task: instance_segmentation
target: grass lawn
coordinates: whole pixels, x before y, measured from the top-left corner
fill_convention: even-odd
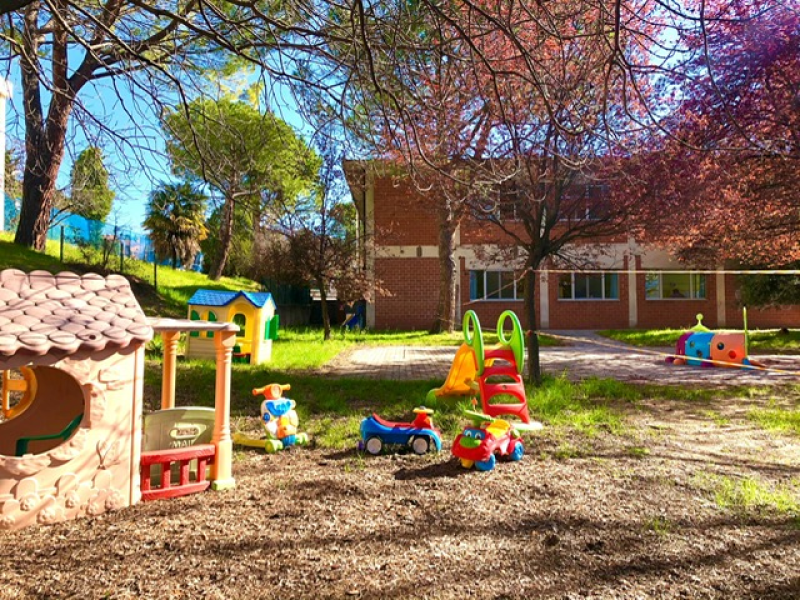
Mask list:
[[[765,354],[800,354],[800,330],[794,329],[782,334],[779,330],[750,330],[750,352],[756,354],[760,353]],[[678,339],[686,330],[682,329],[661,329],[657,330],[607,330],[597,331],[600,335],[635,346],[666,347],[673,347]]]
[[[132,288],[146,315],[182,318],[186,316],[188,300],[197,288],[225,290],[259,290],[259,284],[244,278],[223,278],[218,281],[212,281],[204,274],[191,271],[176,270],[165,266],[158,266],[158,289],[154,287],[154,269],[152,264],[141,261],[125,259],[122,274],[131,281]],[[102,273],[102,257],[99,251],[92,251],[86,254],[73,245],[65,245],[64,263],[59,260],[59,242],[48,240],[45,253],[39,253],[12,243],[13,237],[11,233],[2,233],[0,237],[0,269],[15,268],[28,272],[39,269],[55,273],[66,270],[82,273],[95,271]],[[109,261],[109,269],[117,272],[119,261],[118,257]]]
[[[330,378],[318,372],[319,368],[343,350],[359,344],[400,344],[455,345],[461,342],[461,334],[431,335],[417,332],[337,333],[332,340],[321,344],[321,331],[312,329],[289,329],[281,332],[281,338],[275,342],[273,362],[260,365],[234,364],[231,391],[233,429],[256,434],[260,432],[258,418],[260,400],[252,396],[251,389],[270,383],[290,383],[293,389],[287,396],[295,399],[305,428],[322,448],[341,449],[354,446],[358,440],[360,420],[374,411],[391,420],[408,420],[412,418],[411,409],[424,403],[428,390],[441,385],[447,374],[444,370],[440,379],[427,381],[380,381],[352,378]],[[609,379],[592,378],[576,384],[565,379],[546,376],[543,387],[527,387],[529,407],[536,419],[544,420],[552,430],[578,434],[592,438],[603,432],[624,436],[626,430],[620,409],[628,410],[643,398],[657,396],[667,399],[702,403],[720,393],[716,390],[628,384]],[[198,360],[179,360],[176,405],[213,406],[215,368],[213,362]],[[429,407],[436,411],[435,422],[448,437],[454,436],[464,425],[463,410],[472,408],[469,398],[440,398]],[[160,400],[161,363],[159,349],[152,344],[145,379],[147,408],[156,409]]]
[[[441,384],[447,373],[442,373],[441,381],[382,381],[342,378],[330,379],[310,371],[233,364],[231,396],[232,402],[231,416],[234,429],[259,433],[258,419],[260,400],[252,395],[252,389],[271,383],[290,383],[293,389],[285,395],[296,400],[303,429],[309,431],[320,447],[340,450],[355,446],[358,439],[360,421],[374,411],[391,420],[412,420],[412,408],[424,404],[427,391]],[[618,405],[633,404],[652,391],[611,380],[590,379],[580,383],[572,383],[560,378],[547,378],[541,389],[528,388],[529,406],[535,417],[566,431],[576,431],[591,437],[601,430],[621,434],[624,429]],[[180,362],[177,369],[176,405],[213,406],[215,372],[213,362],[192,360]],[[465,424],[463,410],[472,408],[468,398],[440,398],[429,407],[435,410],[434,423],[451,439]],[[156,409],[160,398],[161,364],[156,361],[149,361],[145,377],[147,408]]]

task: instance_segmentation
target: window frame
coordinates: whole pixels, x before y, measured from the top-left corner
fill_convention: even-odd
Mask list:
[[[516,271],[508,269],[469,269],[469,301],[475,301],[498,302],[515,302],[524,301],[524,282],[516,277]],[[513,281],[513,297],[489,297],[487,293],[487,273],[498,274],[500,278],[499,284],[498,293],[502,293],[504,287],[502,278],[504,274],[511,274]],[[481,273],[483,278],[482,287],[483,293],[483,297],[473,297],[473,274]]]
[[[565,298],[560,295],[561,285],[561,279],[568,274],[559,274],[557,287],[558,291],[557,296],[557,301],[576,302],[597,302],[620,301],[619,277],[619,273],[608,273],[606,272],[593,273],[569,272],[570,280],[571,297]],[[587,297],[583,298],[575,296],[576,287],[575,280],[576,275],[586,277],[597,276],[601,276],[601,297]],[[606,297],[606,275],[616,277],[616,297]]]
[[[689,279],[689,295],[682,297],[664,296],[663,271],[653,271],[645,274],[645,287],[644,292],[646,301],[708,301],[708,281],[705,274],[689,271],[684,273],[668,272],[667,274],[673,276],[677,275],[682,276],[686,275]],[[658,275],[658,297],[649,297],[647,288],[648,277]],[[697,296],[698,288],[702,289],[704,296]],[[702,277],[703,283],[699,285],[697,283]]]
[[[575,210],[569,214],[559,214],[558,222],[576,222],[576,223],[600,221],[603,217],[602,212],[602,203],[596,202],[597,198],[608,199],[610,192],[610,186],[607,184],[595,183],[588,183],[583,185],[583,194],[580,198],[580,202],[576,202],[576,209],[580,203],[583,210]],[[596,198],[593,197],[593,191],[596,191]]]

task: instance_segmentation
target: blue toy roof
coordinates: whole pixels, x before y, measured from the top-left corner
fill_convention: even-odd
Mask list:
[[[271,294],[267,292],[229,291],[198,289],[189,300],[189,305],[217,306],[221,307],[229,304],[240,297],[244,298],[257,308],[262,308],[269,302],[275,309],[275,303]]]

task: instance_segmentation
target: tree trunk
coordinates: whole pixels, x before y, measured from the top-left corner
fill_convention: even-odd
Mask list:
[[[25,50],[20,57],[26,137],[26,155],[21,212],[14,243],[41,251],[45,249],[47,233],[55,200],[56,180],[64,155],[67,126],[77,92],[85,82],[85,78],[77,82],[69,81],[67,71],[67,33],[59,23],[54,24],[52,49],[53,81],[52,97],[46,118],[43,114],[41,99],[39,72],[41,66],[38,61],[39,40],[37,31],[38,3],[33,3],[26,11],[23,32],[23,46]]]
[[[456,271],[455,253],[457,221],[453,218],[451,214],[447,214],[440,223],[438,247],[440,280],[436,319],[430,333],[453,332],[455,323],[456,311]]]
[[[27,155],[37,157],[32,160],[26,160],[26,166],[23,181],[23,192],[20,216],[14,241],[17,244],[33,248],[38,251],[44,251],[46,244],[47,234],[55,198],[55,176],[50,173],[51,169],[39,170],[36,166],[29,167],[30,163],[35,163],[42,157],[35,149],[33,154]],[[51,164],[56,165],[55,160],[51,158]]]
[[[530,267],[525,276],[526,280],[524,301],[525,313],[527,316],[527,327],[530,334],[528,338],[528,382],[538,387],[542,382],[542,378],[539,351],[539,344],[538,335],[535,333],[538,327],[536,312],[535,294],[537,278],[537,273],[534,267]]]
[[[326,282],[324,279],[318,279],[317,282],[320,292],[321,306],[321,310],[324,332],[324,341],[330,340],[331,334],[330,316],[328,310],[326,290],[325,288]]]
[[[220,245],[209,274],[209,278],[213,280],[219,280],[223,273],[229,257],[232,241],[235,201],[233,197],[225,198],[221,219],[219,239]]]
[[[254,230],[253,235],[253,241],[251,251],[251,257],[252,265],[258,265],[265,255],[266,245],[266,234],[262,225],[263,211],[261,203],[258,201],[253,202],[252,217],[253,226]],[[249,272],[247,277],[254,278],[254,273]]]

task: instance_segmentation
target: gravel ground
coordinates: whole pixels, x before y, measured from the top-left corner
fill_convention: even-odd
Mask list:
[[[298,448],[276,456],[254,450],[238,453],[234,467],[238,487],[231,491],[146,503],[96,518],[2,534],[0,544],[5,566],[0,572],[0,598],[467,598],[752,598],[779,599],[800,598],[800,518],[795,509],[779,511],[767,507],[721,508],[714,498],[715,481],[755,479],[770,489],[792,485],[798,502],[800,441],[759,430],[746,418],[747,411],[762,400],[735,398],[694,405],[653,398],[627,410],[627,431],[620,436],[608,433],[588,438],[547,428],[526,438],[527,453],[521,462],[500,462],[492,472],[464,471],[446,449],[440,455],[360,457],[353,449]],[[798,407],[797,388],[776,392],[790,406]]]
[[[665,356],[675,350],[670,348],[638,348],[601,337],[592,331],[557,331],[565,345],[544,347],[539,351],[542,370],[555,375],[565,374],[571,381],[591,377],[611,377],[625,382],[721,387],[743,385],[782,385],[800,382],[800,357],[789,355],[757,355],[757,360],[775,371],[726,368],[699,368],[691,366],[673,366],[665,363]],[[398,346],[376,346],[372,347],[357,347],[341,354],[322,368],[324,373],[334,377],[354,377],[378,380],[391,379],[440,379],[444,381],[456,351],[454,347]]]

